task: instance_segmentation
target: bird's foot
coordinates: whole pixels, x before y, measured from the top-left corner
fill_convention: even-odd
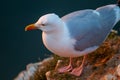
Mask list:
[[[75,68],[69,73],[76,76],[80,76],[82,74],[83,70],[83,66],[82,66]]]
[[[58,72],[61,73],[69,72],[73,69],[72,65],[69,65],[58,69]]]
[[[71,74],[76,76],[80,76],[82,73],[84,68],[86,57],[87,59],[87,55],[85,55],[83,59],[82,64],[78,67],[73,69],[70,73]]]

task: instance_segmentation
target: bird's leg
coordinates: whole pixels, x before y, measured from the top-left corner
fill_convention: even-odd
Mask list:
[[[72,59],[74,58],[70,57],[69,65],[58,69],[58,72],[61,73],[68,72],[72,70],[73,68],[72,63]]]
[[[82,63],[79,67],[73,69],[72,72],[69,73],[76,76],[80,76],[81,75],[84,68],[86,57],[87,59],[87,55],[84,55],[84,57]]]

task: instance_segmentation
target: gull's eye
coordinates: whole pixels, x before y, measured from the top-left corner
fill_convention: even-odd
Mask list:
[[[43,26],[45,26],[45,24],[40,24]]]

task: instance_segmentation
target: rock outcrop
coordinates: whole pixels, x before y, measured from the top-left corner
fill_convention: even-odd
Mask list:
[[[74,76],[68,73],[61,74],[57,72],[57,69],[62,66],[68,65],[69,59],[67,58],[60,57],[56,55],[53,55],[53,57],[49,58],[46,59],[41,62],[40,62],[27,66],[27,70],[20,73],[17,78],[14,79],[17,80],[120,80],[120,36],[117,36],[115,32],[112,32],[103,44],[94,52],[88,55],[88,57],[86,61],[86,66],[85,64],[84,70],[81,76],[79,77]],[[82,58],[83,57],[79,57],[74,59],[74,62],[78,62],[76,63],[78,64],[74,63],[74,67],[76,67],[81,64]]]

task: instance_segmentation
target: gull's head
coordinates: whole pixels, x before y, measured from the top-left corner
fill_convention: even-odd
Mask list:
[[[60,18],[59,19],[59,15],[58,17],[57,15],[53,13],[54,14],[47,14],[39,18],[39,20],[34,24],[28,25],[25,29],[25,31],[37,29],[39,29],[45,32],[46,32],[49,31],[47,32],[54,30],[58,27],[59,27],[60,24],[62,24],[62,22]]]

